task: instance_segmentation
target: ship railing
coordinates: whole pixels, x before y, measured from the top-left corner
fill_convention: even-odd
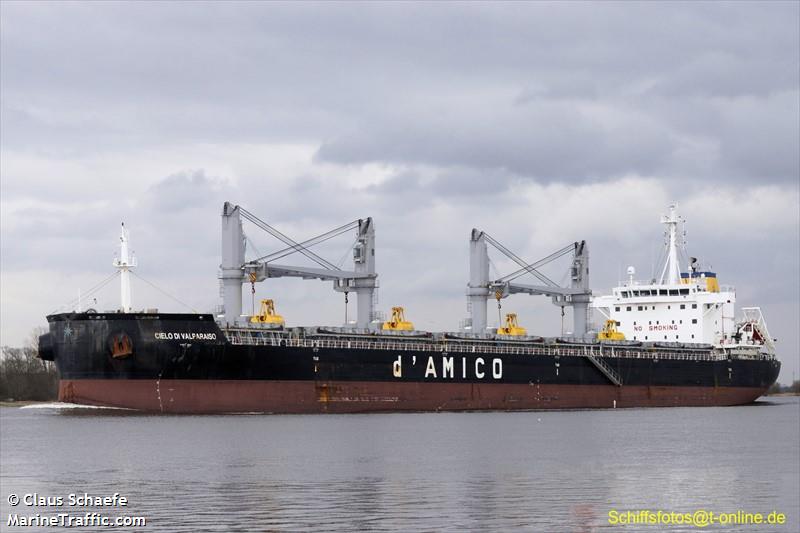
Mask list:
[[[626,358],[660,360],[711,361],[725,360],[728,356],[723,353],[704,351],[661,351],[624,348],[602,345],[580,345],[570,346],[541,344],[532,346],[480,344],[460,342],[383,341],[355,339],[316,338],[290,335],[284,332],[275,332],[264,335],[260,332],[228,329],[226,333],[228,340],[235,345],[253,345],[317,349],[374,350],[412,352],[465,353],[562,357],[585,357]]]

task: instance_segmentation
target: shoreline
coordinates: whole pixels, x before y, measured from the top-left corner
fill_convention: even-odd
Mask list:
[[[6,400],[0,401],[0,407],[21,407],[29,405],[51,403],[58,402],[58,398],[50,400]]]

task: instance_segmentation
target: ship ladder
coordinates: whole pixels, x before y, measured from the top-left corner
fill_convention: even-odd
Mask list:
[[[586,354],[586,356],[591,363],[610,381],[617,386],[622,386],[622,378],[610,365],[603,360],[596,357],[590,354]]]

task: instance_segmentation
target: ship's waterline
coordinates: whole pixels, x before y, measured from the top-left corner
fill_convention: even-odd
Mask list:
[[[565,385],[466,383],[435,384],[413,383],[344,382],[213,380],[61,380],[59,388],[59,401],[78,404],[127,407],[143,411],[182,414],[263,413],[307,414],[320,413],[355,413],[401,411],[444,411],[523,410],[738,405],[750,403],[763,394],[762,388],[657,387],[631,386],[620,388],[603,385]]]

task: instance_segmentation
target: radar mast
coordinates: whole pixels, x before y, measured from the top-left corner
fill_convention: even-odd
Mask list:
[[[677,214],[677,205],[673,204],[669,206],[669,214],[661,217],[661,223],[665,224],[668,229],[667,256],[660,278],[659,283],[663,285],[675,285],[680,284],[680,269],[678,261],[677,242],[677,225],[684,220]]]

